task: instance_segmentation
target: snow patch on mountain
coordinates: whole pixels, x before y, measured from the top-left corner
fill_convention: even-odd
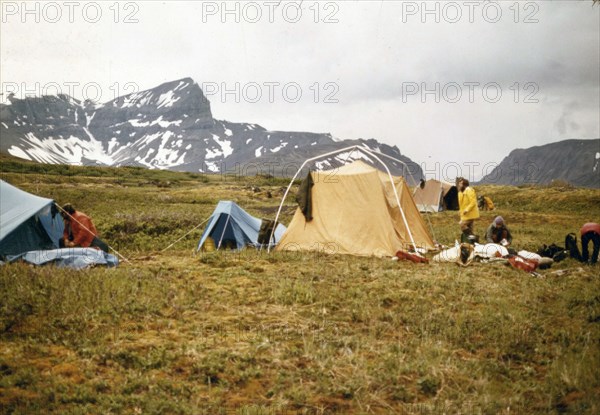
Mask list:
[[[88,135],[89,141],[87,144],[87,151],[85,157],[90,160],[96,161],[103,164],[109,165],[113,165],[113,160],[109,155],[105,153],[102,143],[96,139],[92,134],[87,127],[83,127],[84,132]],[[81,163],[81,160],[78,162]]]
[[[318,170],[326,170],[331,168],[332,167],[330,161],[326,160],[321,161],[315,162],[315,165]]]
[[[108,154],[112,154],[114,149],[118,146],[118,143],[116,137],[112,137],[108,144]]]
[[[175,96],[174,91],[170,90],[160,96],[158,100],[158,104],[157,109],[159,109],[163,107],[172,107],[175,102],[179,101],[181,97]]]
[[[158,125],[163,128],[167,128],[173,125],[180,127],[182,120],[171,121],[167,121],[163,120],[163,116],[161,115],[156,119],[152,121],[141,121],[138,119],[132,119],[128,121],[133,127],[143,128],[151,126]]]
[[[174,136],[174,132],[168,131],[162,135],[160,145],[154,158],[153,166],[163,169],[173,167],[182,164],[184,161],[186,153],[180,154],[179,149],[180,148],[183,140],[178,140],[169,144],[170,139]]]
[[[9,149],[9,154],[22,157],[25,152],[29,160],[34,160],[39,162],[58,163],[62,163],[76,165],[82,165],[84,158],[90,160],[101,162],[108,161],[112,164],[110,157],[105,155],[99,142],[95,140],[88,141],[82,140],[78,137],[70,136],[66,139],[61,137],[55,138],[51,136],[43,140],[41,140],[32,133],[28,133],[25,138],[30,146],[26,151],[13,148]]]
[[[280,145],[270,150],[271,153],[275,153],[280,151],[280,150],[284,148],[289,144],[286,142],[281,142]]]
[[[16,157],[17,157],[31,161],[33,161],[32,160],[27,153],[26,153],[20,148],[13,145],[8,149],[8,153]]]
[[[138,107],[144,106],[149,104],[151,99],[153,96],[152,91],[144,91],[131,94],[123,98],[123,103],[120,108],[126,108],[134,106]]]
[[[223,141],[217,134],[212,134],[213,141],[221,148],[215,149],[207,149],[207,154],[206,158],[210,159],[218,157],[226,158],[233,153],[233,149],[231,145],[231,141],[223,139]]]
[[[356,160],[362,159],[368,162],[372,163],[373,161],[366,155],[361,152],[357,152],[356,151],[352,152],[344,152],[340,153],[334,157],[336,160],[343,164],[351,163],[352,162]]]
[[[133,127],[136,127],[141,128],[146,127],[150,125],[150,121],[140,122],[139,119],[133,119],[128,121]]]
[[[217,173],[221,170],[219,170],[218,162],[216,162],[206,161],[205,163],[209,172]]]
[[[174,91],[182,90],[186,88],[189,84],[188,82],[181,80],[178,85],[174,88]]]
[[[90,124],[90,123],[93,119],[96,114],[96,112],[93,112],[90,117],[89,113],[88,115],[87,113],[85,114],[86,118],[86,127],[89,128]]]

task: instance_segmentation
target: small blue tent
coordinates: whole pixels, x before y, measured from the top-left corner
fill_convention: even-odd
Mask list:
[[[248,245],[260,247],[259,238],[259,233],[261,228],[262,220],[254,217],[249,214],[234,202],[230,201],[220,201],[211,216],[199,242],[197,249],[200,250],[206,240],[210,236],[214,241],[217,249],[221,247],[234,244],[237,249],[241,249]],[[271,244],[278,243],[286,229],[285,225],[279,224],[276,229]]]
[[[55,208],[53,200],[36,196],[21,190],[0,179],[0,257],[20,254],[27,251],[51,249],[58,248],[58,242],[63,233],[64,226],[62,218]]]

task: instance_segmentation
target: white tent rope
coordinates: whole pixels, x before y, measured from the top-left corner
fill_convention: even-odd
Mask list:
[[[177,243],[186,237],[198,228],[207,222],[210,218],[211,217],[209,217],[201,223],[196,226],[184,235],[178,239],[162,250],[160,251],[161,253],[169,249]]]
[[[56,203],[55,202],[55,206],[61,211],[67,215],[73,220],[83,227],[86,230],[92,234],[95,234],[84,225],[67,212],[60,206]],[[122,255],[115,249],[111,246],[107,244],[108,248],[115,252],[118,256],[128,263],[131,264],[131,263],[127,258]]]

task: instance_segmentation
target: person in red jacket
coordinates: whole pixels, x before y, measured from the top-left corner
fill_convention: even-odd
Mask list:
[[[66,203],[62,208],[61,214],[64,222],[64,228],[63,237],[59,241],[59,247],[90,247],[100,249],[108,253],[108,246],[101,240],[97,236],[97,231],[90,217],[80,211],[76,211],[70,203]]]
[[[600,224],[596,223],[587,223],[583,225],[580,231],[581,236],[582,252],[582,262],[589,262],[594,265],[597,262],[600,250]],[[588,247],[590,241],[594,242],[593,243],[593,250],[592,255],[590,260],[589,256]]]

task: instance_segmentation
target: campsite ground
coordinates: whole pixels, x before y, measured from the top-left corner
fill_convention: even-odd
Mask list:
[[[313,253],[224,252],[193,255],[201,227],[166,252],[161,250],[207,218],[220,199],[232,199],[257,217],[272,217],[281,195],[282,180],[262,177],[241,178],[153,171],[132,168],[110,169],[36,165],[1,156],[1,178],[28,191],[63,202],[71,202],[93,217],[104,239],[131,261],[115,269],[68,270],[12,265],[0,267],[0,413],[168,413],[179,414],[462,413],[467,414],[600,413],[600,269],[565,260],[536,277],[500,264],[475,264],[464,268],[451,264],[421,264]],[[480,233],[496,214],[503,215],[511,227],[517,248],[535,250],[543,243],[562,243],[566,233],[577,231],[583,222],[600,219],[600,191],[557,186],[476,186],[477,193],[490,195],[499,209],[484,213],[477,226]],[[457,235],[456,212],[428,215],[440,243],[451,244]],[[287,224],[295,207],[290,199],[283,213]]]

